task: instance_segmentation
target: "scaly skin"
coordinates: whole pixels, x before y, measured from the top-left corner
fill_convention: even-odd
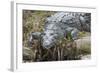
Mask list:
[[[84,13],[78,12],[80,13],[76,12],[59,12],[55,13],[54,15],[52,15],[46,19],[45,23],[44,30],[39,36],[41,37],[42,42],[41,42],[43,47],[47,49],[51,48],[53,46],[57,43],[57,41],[67,36],[68,36],[69,32],[70,33],[73,40],[75,40],[79,37],[77,36],[79,31],[85,31],[90,32],[91,22],[91,14],[89,13]],[[38,35],[37,33],[36,35]]]

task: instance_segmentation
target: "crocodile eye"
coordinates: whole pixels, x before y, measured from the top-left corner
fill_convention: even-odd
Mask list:
[[[52,32],[50,35],[54,35]]]

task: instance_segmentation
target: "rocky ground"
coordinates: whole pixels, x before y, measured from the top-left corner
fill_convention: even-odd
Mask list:
[[[76,47],[77,51],[75,49],[68,47],[70,48],[67,48],[63,49],[64,53],[63,52],[63,56],[66,55],[64,56],[69,58],[64,58],[63,61],[64,59],[67,60],[67,59],[70,60],[74,59],[76,58],[72,58],[77,56],[78,58],[75,59],[77,60],[84,60],[91,59],[91,41],[90,34],[87,35],[87,33],[85,36],[80,38],[77,40],[76,39],[74,43],[76,43]],[[24,60],[22,61],[27,62],[35,62],[33,61],[37,62],[35,61],[40,61],[41,56],[38,52],[39,48],[38,50],[36,49],[34,49],[34,50],[27,47],[23,47],[23,58]],[[48,59],[48,56],[50,59],[52,55],[49,55],[46,53],[43,54],[47,57],[44,57]],[[47,52],[45,49],[44,52]],[[42,58],[41,61],[43,61]],[[59,58],[58,56],[57,58]]]

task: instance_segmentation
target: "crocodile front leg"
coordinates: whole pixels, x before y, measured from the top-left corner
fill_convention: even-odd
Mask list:
[[[79,31],[78,30],[74,28],[71,32],[72,39],[74,40],[78,39],[78,35]]]

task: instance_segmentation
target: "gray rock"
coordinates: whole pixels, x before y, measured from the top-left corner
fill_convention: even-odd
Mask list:
[[[91,55],[83,55],[85,56],[81,56],[81,60],[87,60],[91,59]]]
[[[80,39],[75,40],[76,45],[77,49],[81,49],[86,48],[88,49],[89,46],[91,49],[91,40],[90,36],[85,36],[87,37],[83,37]]]
[[[31,46],[32,48],[32,46],[34,42],[34,40],[40,40],[41,38],[41,32],[32,32],[31,34],[30,32],[28,43],[30,48]]]

